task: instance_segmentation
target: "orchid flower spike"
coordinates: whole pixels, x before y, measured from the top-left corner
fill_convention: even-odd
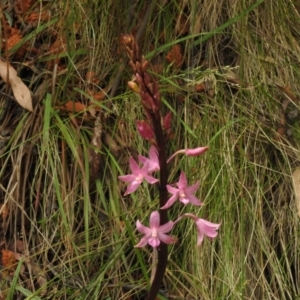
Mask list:
[[[167,161],[168,164],[176,155],[181,154],[185,154],[187,156],[197,156],[202,154],[208,150],[209,149],[206,145],[205,147],[199,147],[191,149],[182,149],[175,152]]]
[[[194,184],[190,186],[188,186],[186,176],[184,172],[181,172],[179,181],[176,184],[178,188],[175,188],[169,185],[166,186],[169,193],[173,195],[166,203],[161,209],[166,209],[173,205],[175,201],[179,198],[180,201],[185,205],[189,203],[199,206],[202,205],[202,202],[192,194],[198,189],[199,185],[199,181],[198,181]]]
[[[148,169],[149,173],[151,173],[155,171],[159,171],[160,169],[158,154],[157,150],[155,146],[151,146],[149,153],[149,158],[147,158],[143,156],[139,155],[138,157],[140,162],[144,164],[148,163]]]
[[[218,232],[217,231],[221,224],[216,224],[200,218],[195,219],[195,223],[197,227],[198,236],[197,239],[197,245],[199,246],[202,242],[204,238],[204,234],[205,235],[211,238],[215,238],[218,234]]]
[[[125,196],[133,192],[137,189],[144,179],[148,182],[148,183],[153,184],[159,181],[155,178],[148,174],[149,172],[149,164],[147,161],[142,168],[140,168],[136,161],[131,157],[130,160],[130,168],[132,172],[132,174],[131,174],[120,176],[117,177],[122,181],[130,183],[127,188],[126,193],[125,191]]]
[[[160,226],[160,216],[158,211],[155,211],[151,213],[150,218],[150,227],[145,226],[138,220],[136,223],[137,230],[144,235],[141,239],[140,242],[134,247],[143,247],[147,245],[148,244],[154,248],[158,247],[162,241],[166,244],[171,244],[177,241],[176,240],[176,239],[170,236],[169,236],[165,234],[172,230],[174,224],[171,220],[165,224]]]

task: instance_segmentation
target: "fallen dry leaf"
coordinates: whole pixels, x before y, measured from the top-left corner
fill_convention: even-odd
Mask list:
[[[181,46],[177,44],[173,46],[171,50],[167,53],[166,58],[166,59],[169,63],[173,63],[175,67],[176,68],[180,68],[183,63],[184,59],[183,58],[181,47]]]
[[[85,105],[80,102],[67,101],[64,105],[64,109],[69,112],[77,112],[77,113],[85,111],[86,109]]]
[[[300,167],[299,167],[293,172],[292,177],[293,183],[295,194],[295,202],[297,210],[298,216],[300,216]]]
[[[24,108],[32,112],[33,110],[31,93],[27,86],[23,83],[21,79],[18,77],[17,72],[11,65],[6,62],[0,60],[0,75],[3,80],[7,83],[7,77],[10,85],[12,89],[14,95],[18,103]],[[9,70],[9,78],[7,75],[7,70]]]
[[[24,13],[28,11],[33,5],[36,0],[24,0],[22,1],[16,1],[15,8],[17,8],[18,13]]]
[[[2,249],[0,253],[0,260],[1,266],[11,270],[13,270],[17,267],[16,266],[17,261],[15,257],[15,253],[9,250]]]

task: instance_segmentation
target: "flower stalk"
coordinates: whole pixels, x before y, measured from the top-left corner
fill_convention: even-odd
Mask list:
[[[199,185],[199,181],[189,186],[187,180],[185,173],[181,172],[179,180],[176,184],[168,184],[168,164],[177,154],[184,154],[187,156],[197,156],[202,154],[208,150],[208,147],[200,147],[192,149],[183,149],[176,152],[169,158],[167,158],[166,147],[167,141],[172,135],[171,130],[172,116],[171,112],[167,113],[162,120],[160,111],[161,105],[161,98],[158,87],[158,83],[150,77],[147,71],[148,63],[141,54],[138,46],[132,35],[124,35],[123,40],[129,59],[129,65],[132,67],[135,79],[129,82],[128,86],[135,92],[139,94],[147,120],[136,121],[137,130],[141,137],[150,142],[151,146],[148,158],[142,155],[138,155],[139,164],[143,164],[142,168],[133,158],[130,158],[130,168],[133,174],[119,176],[119,179],[129,183],[125,195],[132,193],[139,187],[144,179],[150,184],[157,184],[159,193],[159,210],[152,212],[150,216],[149,227],[145,226],[138,219],[136,223],[137,230],[144,235],[135,247],[144,247],[149,244],[153,249],[153,260],[151,276],[151,286],[146,300],[155,300],[163,280],[167,265],[168,255],[168,244],[176,243],[176,239],[168,234],[179,221],[185,217],[191,218],[195,222],[197,233],[197,245],[201,244],[205,236],[214,239],[217,235],[220,224],[213,223],[189,213],[182,215],[174,222],[168,220],[168,210],[177,200],[185,205],[190,205],[201,206],[202,202],[193,194],[198,190]],[[153,173],[159,171],[159,180],[153,177]],[[172,195],[168,200],[168,194]]]

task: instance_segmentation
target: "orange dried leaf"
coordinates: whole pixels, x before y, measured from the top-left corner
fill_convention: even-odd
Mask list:
[[[176,68],[180,68],[183,62],[183,58],[182,51],[180,45],[176,44],[178,45],[174,45],[171,50],[170,50],[166,56],[166,60],[170,63],[173,63]]]
[[[11,251],[3,249],[2,249],[0,253],[1,259],[1,265],[6,268],[11,268],[15,265],[16,266],[17,261],[15,257],[15,253]]]
[[[80,102],[77,102],[69,101],[64,104],[64,106],[65,110],[69,112],[81,112],[86,110],[86,109],[85,105]]]
[[[51,17],[50,15],[50,11],[44,11],[40,12],[32,12],[27,16],[25,17],[25,21],[28,25],[35,26],[40,22],[42,21],[45,22],[49,21]]]
[[[107,95],[106,93],[106,89],[102,89],[100,92],[96,92],[92,90],[88,90],[87,92],[89,96],[90,95],[93,99],[90,100],[98,101],[102,101],[105,97]]]
[[[9,51],[13,46],[14,46],[19,43],[22,39],[23,38],[20,30],[15,28],[10,28],[10,35],[8,39],[7,40],[7,47]]]
[[[19,1],[16,1],[16,7],[18,11],[18,13],[24,13],[28,11],[33,5],[36,1],[37,0],[23,0]]]
[[[198,92],[204,92],[206,89],[205,85],[202,81],[202,83],[198,84],[195,86],[195,90]]]
[[[91,95],[94,99],[94,100],[99,101],[103,100],[105,98],[106,94],[104,90],[99,92],[98,92]]]

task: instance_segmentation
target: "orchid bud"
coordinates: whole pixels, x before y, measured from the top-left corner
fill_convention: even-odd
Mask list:
[[[144,59],[144,57],[142,57],[142,65],[143,71],[147,71],[146,70],[149,64],[147,60]]]
[[[152,127],[145,121],[136,121],[136,123],[137,129],[139,133],[144,139],[149,140],[153,138],[154,137],[154,133]]]
[[[153,96],[157,107],[160,108],[161,102],[161,96],[159,90],[158,84],[157,81],[153,80],[155,81],[153,81],[152,92],[154,96]]]
[[[150,76],[146,73],[144,73],[144,81],[145,85],[151,90],[152,93],[152,84]]]
[[[185,154],[188,156],[197,156],[202,154],[208,150],[208,147],[206,146],[204,147],[200,147],[192,149],[187,149],[185,150]]]
[[[157,111],[158,109],[158,107],[153,98],[153,97],[146,92],[142,92],[141,90],[140,94],[141,100],[143,105],[145,109],[145,110],[149,110],[153,112]]]
[[[128,87],[135,92],[138,93],[140,92],[140,90],[138,86],[135,82],[131,81],[128,82]]]
[[[133,46],[132,45],[133,40],[133,36],[129,34],[124,34],[126,35],[122,35],[122,39],[124,44],[129,47]]]
[[[143,72],[141,63],[138,61],[137,60],[135,64],[136,66],[136,71],[140,73],[142,73]]]
[[[144,91],[145,89],[145,87],[144,82],[142,76],[138,73],[135,74],[136,81],[140,87],[140,89]]]
[[[163,120],[163,127],[167,133],[168,132],[169,132],[171,127],[172,117],[172,112],[170,111],[171,112],[167,113]]]

